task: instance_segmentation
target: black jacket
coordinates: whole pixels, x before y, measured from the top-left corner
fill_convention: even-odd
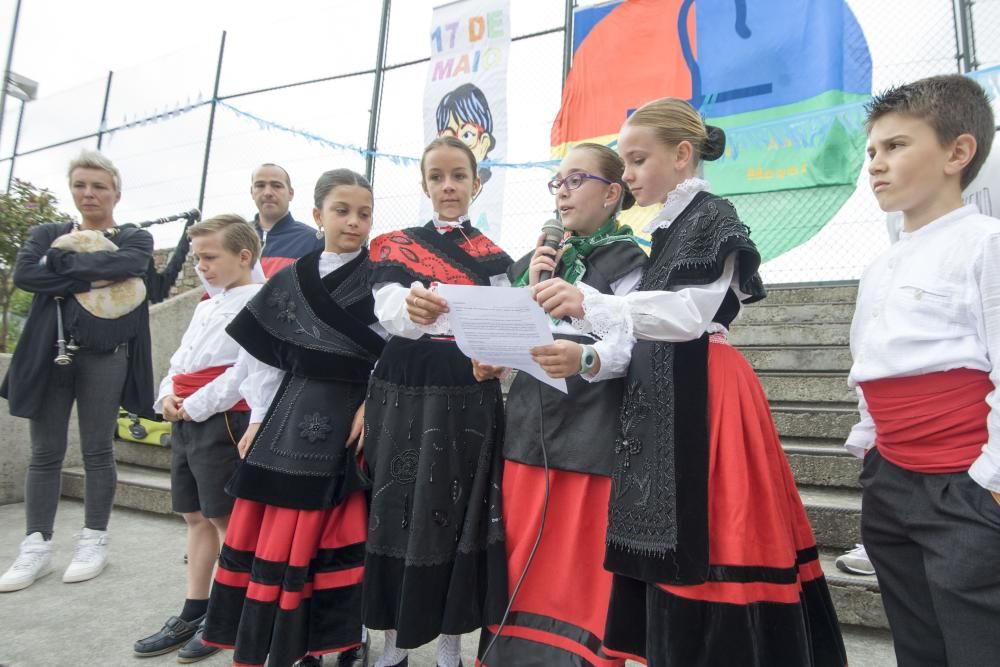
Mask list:
[[[49,248],[56,238],[71,231],[73,223],[50,223],[37,226],[18,253],[13,277],[16,287],[34,294],[29,314],[6,376],[0,386],[0,396],[8,399],[10,414],[31,419],[38,415],[56,352],[57,322],[55,297],[69,298],[76,293],[88,291],[93,281],[104,280],[119,281],[132,276],[145,277],[152,262],[153,238],[144,229],[124,228],[112,239],[120,249],[116,252],[79,253]],[[128,410],[152,418],[153,379],[148,312],[148,304],[143,302],[140,332],[127,341],[129,357],[126,380],[122,390],[121,404]]]

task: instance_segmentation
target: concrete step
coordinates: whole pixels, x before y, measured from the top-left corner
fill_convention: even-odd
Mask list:
[[[894,651],[891,634],[888,630],[847,625],[841,619],[841,630],[848,656],[849,667],[895,667],[897,663]]]
[[[889,630],[888,623],[879,591],[879,585],[876,576],[856,575],[839,571],[834,562],[844,551],[822,550],[820,554],[820,561],[841,624]]]
[[[850,323],[810,324],[741,324],[738,320],[733,326],[728,338],[730,343],[741,348],[752,346],[848,346]]]
[[[844,449],[842,442],[822,439],[788,438],[782,437],[782,443],[786,457],[792,469],[797,486],[833,487],[860,490],[858,479],[862,462]]]
[[[857,294],[857,282],[846,284],[839,284],[808,286],[785,286],[767,287],[768,297],[762,302],[771,305],[800,304],[855,303]]]
[[[813,323],[850,323],[855,309],[853,302],[843,303],[812,303],[790,304],[773,304],[769,298],[760,302],[745,307],[736,323],[737,326],[748,324]]]
[[[826,403],[792,403],[772,400],[770,406],[777,429],[782,438],[822,438],[844,442],[850,431],[859,418],[856,402],[841,405]]]
[[[170,470],[171,450],[169,446],[159,446],[117,439],[114,444],[116,462],[164,470]]]
[[[806,346],[802,347],[782,346],[745,346],[739,349],[756,371],[783,370],[812,371],[830,371],[849,372],[853,360],[848,346]]]
[[[857,490],[799,485],[798,489],[816,538],[817,544],[822,548],[834,550],[848,550],[860,541],[861,494]]]
[[[118,478],[114,505],[142,511],[163,514],[172,514],[170,494],[170,477],[168,471],[129,464],[119,464],[118,469]],[[78,467],[64,469],[62,475],[62,496],[83,499],[85,487],[84,468]]]
[[[857,393],[847,385],[847,373],[800,372],[782,371],[765,371],[757,374],[770,402],[857,404]]]

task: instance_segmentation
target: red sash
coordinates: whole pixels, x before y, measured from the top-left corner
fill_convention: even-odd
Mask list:
[[[180,373],[173,376],[173,384],[174,394],[180,398],[186,398],[224,373],[231,366],[221,365],[189,373]],[[226,411],[249,412],[251,407],[242,399]]]
[[[859,383],[876,427],[876,444],[881,455],[894,464],[909,470],[924,473],[948,473],[966,471],[978,457],[988,439],[987,418],[990,409],[985,399],[994,388],[987,372],[962,368],[916,376],[889,378]]]

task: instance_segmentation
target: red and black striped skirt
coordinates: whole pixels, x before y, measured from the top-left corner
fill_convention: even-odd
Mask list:
[[[617,574],[614,579],[605,638],[607,652],[657,667],[703,667],[727,665],[794,665],[798,667],[843,667],[847,661],[838,621],[820,565],[814,536],[773,422],[767,398],[753,370],[739,351],[729,345],[723,336],[712,335],[708,351],[709,472],[708,476],[709,566],[705,583],[694,585],[654,585]]]
[[[364,494],[358,491],[333,508],[318,510],[297,510],[237,498],[232,514],[211,594],[204,635],[207,644],[234,649],[234,664],[252,666],[267,664],[274,667],[290,665],[303,656],[339,652],[361,643],[361,596],[367,516]]]

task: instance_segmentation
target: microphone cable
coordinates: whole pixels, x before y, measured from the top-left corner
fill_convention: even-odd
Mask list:
[[[509,602],[493,636],[487,647],[479,659],[479,663],[484,667],[488,667],[486,659],[500,636],[503,629],[506,625],[513,605],[536,554],[542,537],[548,509],[550,489],[549,467],[545,445],[544,426],[544,407],[542,395],[542,383],[536,379],[539,407],[539,432],[545,480],[545,485],[540,524],[537,535],[524,567],[510,598]]]

